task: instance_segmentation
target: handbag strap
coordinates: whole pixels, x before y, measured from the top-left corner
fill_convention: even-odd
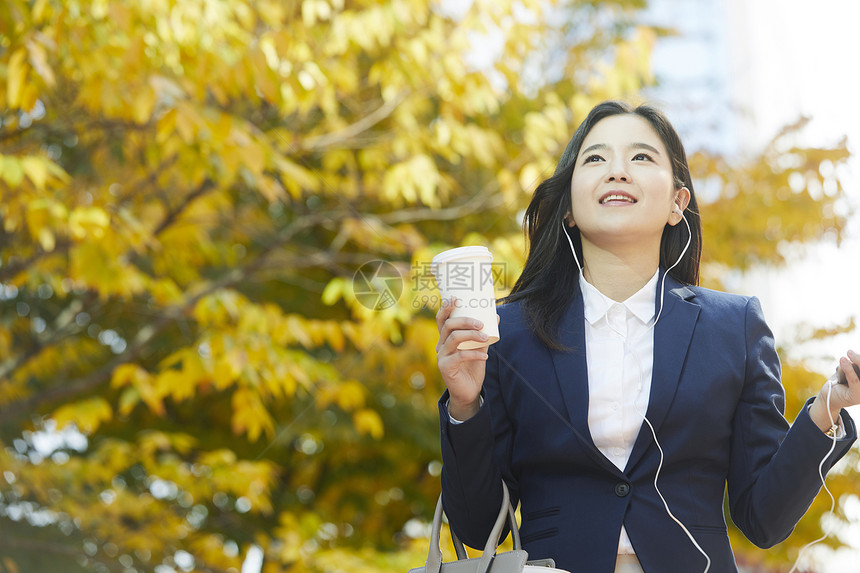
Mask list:
[[[425,566],[425,573],[439,573],[442,562],[442,554],[439,541],[440,536],[443,511],[442,502],[442,496],[440,495],[435,509],[428,556]]]
[[[511,506],[508,488],[502,481],[503,498],[499,513],[487,540],[477,571],[482,573],[488,570],[495,555],[505,523],[509,521],[513,544],[513,550],[521,550],[521,541],[513,507]],[[442,504],[442,497],[440,494],[436,507],[431,534],[429,553],[425,568],[425,573],[440,573],[442,562],[442,553],[440,547],[440,538],[442,518],[444,512]],[[451,528],[452,539],[458,560],[468,559],[464,545]]]
[[[457,559],[460,560],[468,559],[468,555],[465,548],[463,543],[458,537],[452,528],[450,528],[450,532],[452,537],[452,541],[455,549]]]

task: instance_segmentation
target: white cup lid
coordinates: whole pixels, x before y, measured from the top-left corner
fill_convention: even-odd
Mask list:
[[[491,262],[493,259],[492,254],[487,247],[481,246],[466,246],[447,250],[440,253],[433,257],[431,265],[436,265],[466,258],[480,258],[478,257],[488,258]]]

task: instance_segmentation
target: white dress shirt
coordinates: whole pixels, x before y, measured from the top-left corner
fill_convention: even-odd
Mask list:
[[[654,342],[652,322],[655,316],[656,287],[659,275],[657,270],[647,284],[625,301],[617,302],[602,294],[580,274],[579,281],[584,303],[585,331],[589,397],[588,406],[588,421],[590,433],[596,447],[617,467],[623,471],[630,456],[648,407],[653,367],[653,354]],[[622,525],[618,554],[635,554],[626,531]]]

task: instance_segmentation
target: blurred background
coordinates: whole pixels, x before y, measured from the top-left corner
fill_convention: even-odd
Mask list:
[[[857,5],[837,0],[476,0],[469,2],[418,0],[184,0],[112,1],[4,0],[0,13],[0,572],[401,572],[424,563],[441,468],[436,401],[444,388],[435,365],[437,291],[428,268],[433,254],[450,247],[480,243],[494,251],[497,295],[509,290],[523,265],[522,214],[537,183],[550,173],[573,131],[591,107],[606,98],[655,103],[667,112],[687,145],[704,223],[703,286],[759,296],[780,345],[790,421],[850,346],[858,348],[860,233],[857,148],[860,114],[854,101],[860,81],[847,63],[860,52]],[[788,540],[767,552],[753,547],[729,524],[738,561],[745,572],[788,572],[803,545],[827,533],[828,537],[800,560],[801,572],[854,571],[859,555],[860,502],[856,486],[860,464],[856,445],[827,479],[837,510],[823,492]]]

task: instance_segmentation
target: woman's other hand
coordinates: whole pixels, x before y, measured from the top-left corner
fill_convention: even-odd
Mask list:
[[[825,384],[820,391],[810,410],[810,415],[817,425],[825,431],[829,429],[831,424],[837,421],[841,409],[860,404],[860,379],[855,370],[855,365],[860,370],[860,354],[850,349],[846,355],[839,360],[839,367],[847,384],[836,383],[837,375],[832,376]],[[828,401],[829,392],[829,417],[827,412]]]

